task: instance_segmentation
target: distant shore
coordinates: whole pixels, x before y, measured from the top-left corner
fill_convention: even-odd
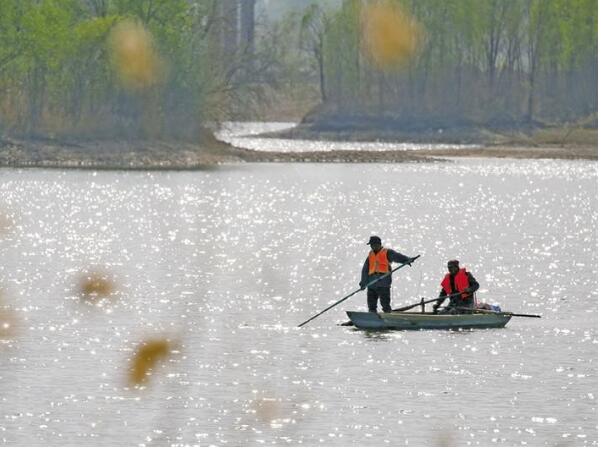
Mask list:
[[[526,132],[518,130],[493,131],[489,129],[470,127],[472,128],[438,129],[413,131],[401,131],[389,128],[380,130],[372,128],[324,126],[318,121],[311,123],[302,123],[294,128],[276,132],[262,134],[261,137],[265,137],[296,140],[319,140],[365,142],[406,142],[436,144],[469,145],[469,148],[459,148],[416,150],[406,151],[414,158],[475,157],[550,159],[575,159],[598,160],[598,150],[597,129],[578,127],[543,127]],[[395,152],[382,152],[380,157],[376,156],[374,151],[361,151],[358,162],[372,158],[390,160],[395,163]]]
[[[597,160],[596,130],[574,133],[556,132],[530,138],[515,138],[463,148],[397,151],[353,151],[299,152],[257,151],[238,148],[213,139],[202,145],[179,141],[115,140],[73,140],[0,138],[0,167],[33,167],[130,170],[185,170],[206,169],[224,164],[249,163],[311,163],[375,163],[434,162],[450,157],[481,157],[533,159],[570,159]],[[337,136],[318,134],[295,129],[292,136],[290,132],[272,133],[273,137],[290,138],[322,138],[333,139]]]

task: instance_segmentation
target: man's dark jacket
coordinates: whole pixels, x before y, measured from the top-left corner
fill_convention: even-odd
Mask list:
[[[376,273],[369,276],[369,254],[365,262],[362,270],[360,286],[363,287],[373,280],[384,275],[381,273]],[[406,263],[412,259],[391,249],[387,249],[387,258],[390,264],[391,262],[402,263]],[[382,288],[390,288],[392,281],[392,275],[389,275],[369,287],[371,289]],[[383,247],[380,251],[384,249]]]
[[[476,280],[471,273],[466,271],[467,278],[468,278],[470,293],[471,293],[467,298],[463,299],[458,295],[450,298],[450,304],[463,305],[462,301],[468,302],[473,305],[473,293],[479,289],[479,284]],[[454,280],[455,276],[451,275],[450,280],[452,293],[459,293],[456,288]],[[443,287],[440,292],[439,297],[443,297],[448,295]],[[440,303],[444,301],[444,299],[436,302]]]

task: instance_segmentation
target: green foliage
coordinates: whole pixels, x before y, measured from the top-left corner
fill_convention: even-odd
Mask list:
[[[421,50],[404,70],[388,71],[372,66],[366,58],[357,57],[361,38],[358,5],[369,7],[371,3],[348,0],[332,18],[332,22],[326,31],[325,72],[331,106],[348,112],[350,100],[358,110],[379,109],[381,114],[406,115],[451,116],[482,120],[519,120],[525,116],[530,120],[535,115],[552,119],[567,119],[596,112],[596,105],[589,99],[596,96],[597,82],[597,6],[595,0],[394,0],[419,21],[425,31]]]
[[[419,51],[402,69],[386,71],[372,65],[363,53],[362,10],[372,1],[344,0],[327,3],[339,8],[325,8],[324,2],[287,2],[297,8],[306,6],[305,11],[287,16],[271,27],[262,28],[253,46],[232,34],[231,4],[245,0],[0,0],[0,128],[27,133],[79,133],[138,136],[153,135],[194,136],[202,122],[231,118],[264,102],[268,88],[294,90],[294,84],[310,87],[306,91],[319,92],[323,102],[340,111],[374,111],[386,115],[430,115],[480,119],[542,117],[555,120],[589,115],[596,112],[597,72],[597,2],[593,0],[393,0],[418,21],[424,30]],[[151,35],[162,64],[160,82],[137,92],[122,87],[110,63],[107,39],[115,25],[124,20],[139,21]]]
[[[30,58],[43,64],[49,68],[55,70],[59,67],[64,58],[73,53],[75,46],[75,41],[72,26],[74,22],[73,6],[76,2],[61,0],[44,0],[31,8],[22,21],[23,31],[26,38],[26,42],[24,50]]]
[[[5,0],[0,3],[0,71],[8,64],[13,62],[23,50],[25,42],[21,38],[23,34],[20,26],[24,12],[27,9],[24,2],[17,0]]]
[[[249,55],[241,47],[226,58],[221,54],[224,40],[230,30],[223,24],[236,20],[224,14],[219,0],[0,0],[0,124],[2,128],[29,134],[81,133],[89,135],[166,136],[189,138],[199,135],[198,129],[202,122],[225,114],[235,101],[245,101],[264,80],[255,70]],[[152,45],[160,57],[160,82],[139,91],[129,90],[121,85],[112,65],[107,41],[113,27],[124,20],[139,21],[152,37]],[[274,56],[260,53],[257,58]]]
[[[112,16],[96,17],[92,17],[82,21],[75,25],[74,30],[74,36],[76,45],[80,48],[84,48],[90,46],[96,46],[103,42],[107,36],[112,26],[118,22],[121,18],[117,15],[110,15]]]

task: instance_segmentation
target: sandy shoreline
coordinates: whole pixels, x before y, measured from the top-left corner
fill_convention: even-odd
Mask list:
[[[85,141],[69,142],[42,140],[25,140],[5,139],[0,141],[0,167],[29,167],[130,170],[188,170],[205,169],[224,164],[247,163],[391,163],[418,162],[435,162],[450,157],[458,157],[540,159],[597,160],[597,147],[592,145],[550,145],[538,146],[516,145],[485,145],[473,148],[401,151],[352,151],[308,152],[295,153],[285,152],[256,151],[237,148],[221,142],[215,141],[203,146],[180,142],[148,141]]]

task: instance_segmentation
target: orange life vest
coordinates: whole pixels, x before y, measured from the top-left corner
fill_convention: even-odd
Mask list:
[[[461,268],[457,273],[454,278],[454,282],[455,286],[457,292],[461,292],[465,289],[469,287],[469,280],[465,268]],[[453,293],[451,289],[450,273],[447,273],[442,282],[441,281],[441,285],[447,295]],[[461,293],[461,299],[467,299],[471,294],[469,293]]]
[[[387,248],[383,248],[378,251],[377,255],[373,250],[370,252],[368,257],[369,261],[369,270],[368,274],[371,275],[377,273],[387,273],[390,271],[390,267],[389,262],[387,256]]]

